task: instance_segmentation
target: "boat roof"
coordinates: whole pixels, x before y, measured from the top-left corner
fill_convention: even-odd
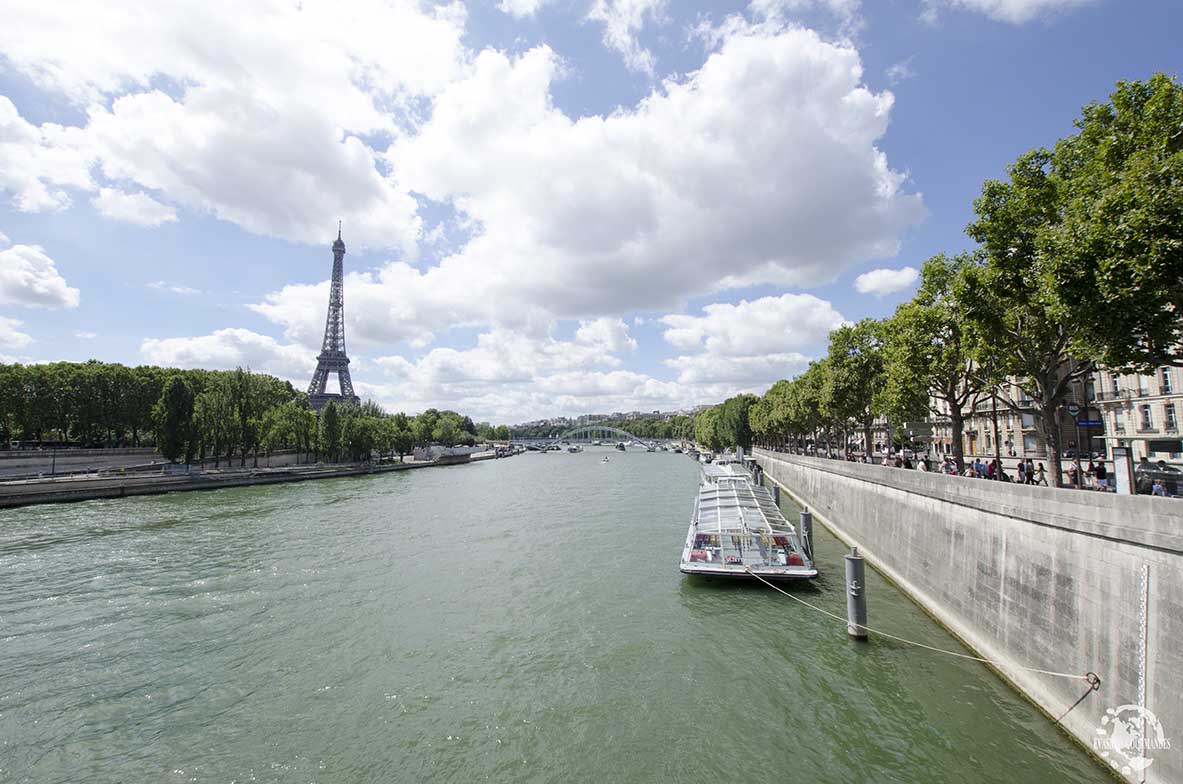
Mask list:
[[[753,484],[749,475],[744,476],[716,473],[714,482],[707,481],[700,486],[696,509],[696,524],[699,531],[724,533],[765,532],[776,534],[794,534],[795,530],[785,518],[767,489]]]

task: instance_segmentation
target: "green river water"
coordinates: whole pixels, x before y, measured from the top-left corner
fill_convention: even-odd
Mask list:
[[[676,568],[697,486],[697,466],[681,454],[587,450],[355,478],[0,511],[0,782],[39,782],[1107,782],[1107,773],[984,667],[880,639],[854,644],[839,624],[767,589],[686,578]],[[870,625],[930,644],[959,649],[956,642],[892,587],[868,571]],[[822,606],[843,614],[841,545],[819,527],[816,547],[823,577],[794,591]]]

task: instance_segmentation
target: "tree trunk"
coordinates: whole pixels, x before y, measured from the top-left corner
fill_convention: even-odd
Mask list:
[[[1045,433],[1045,442],[1049,448],[1048,458],[1055,481],[1055,487],[1064,487],[1062,471],[1060,433],[1056,416],[1057,407],[1054,403],[1050,405],[1045,404],[1041,406],[1041,419]]]
[[[951,407],[950,422],[952,431],[953,447],[953,456],[957,469],[959,475],[963,474],[965,469],[964,442],[963,444],[964,428],[964,417],[958,407]]]

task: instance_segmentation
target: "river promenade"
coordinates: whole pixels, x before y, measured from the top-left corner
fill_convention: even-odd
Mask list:
[[[462,461],[442,460],[408,460],[404,462],[378,463],[294,464],[275,466],[205,469],[151,463],[119,468],[106,467],[101,471],[0,481],[0,508],[168,493],[296,482],[402,471],[493,459],[498,456],[494,451],[473,454]]]
[[[1183,605],[1177,591],[1183,580],[1183,505],[1159,498],[1025,486],[759,450],[754,453],[766,476],[814,512],[815,518],[846,542],[981,656],[990,660],[994,669],[1052,717],[1064,715],[1063,726],[1094,753],[1134,772],[1126,780],[1141,781],[1142,771],[1105,746],[1113,714],[1147,716],[1147,742],[1156,743],[1159,725],[1167,739],[1183,734],[1183,648]],[[1151,747],[1146,753],[1145,782],[1168,784],[1183,781],[1183,753],[1178,742],[1171,748]],[[1086,673],[1099,675],[1101,685],[1072,710],[1073,704],[1087,692]]]

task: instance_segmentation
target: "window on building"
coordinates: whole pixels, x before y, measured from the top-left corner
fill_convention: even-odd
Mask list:
[[[1178,430],[1175,405],[1172,403],[1164,406],[1165,425],[1168,430],[1174,431]]]
[[[1170,369],[1165,367],[1160,370],[1161,387],[1159,392],[1162,394],[1169,394],[1173,393],[1171,375]]]
[[[1115,397],[1119,395],[1121,390],[1120,380],[1118,376],[1115,375],[1111,377],[1111,386],[1112,392]]]
[[[1150,405],[1143,405],[1139,408],[1141,416],[1141,430],[1149,430],[1153,429],[1153,423],[1152,410]]]
[[[1037,441],[1035,435],[1025,435],[1023,438],[1024,453],[1031,454],[1037,450]]]

